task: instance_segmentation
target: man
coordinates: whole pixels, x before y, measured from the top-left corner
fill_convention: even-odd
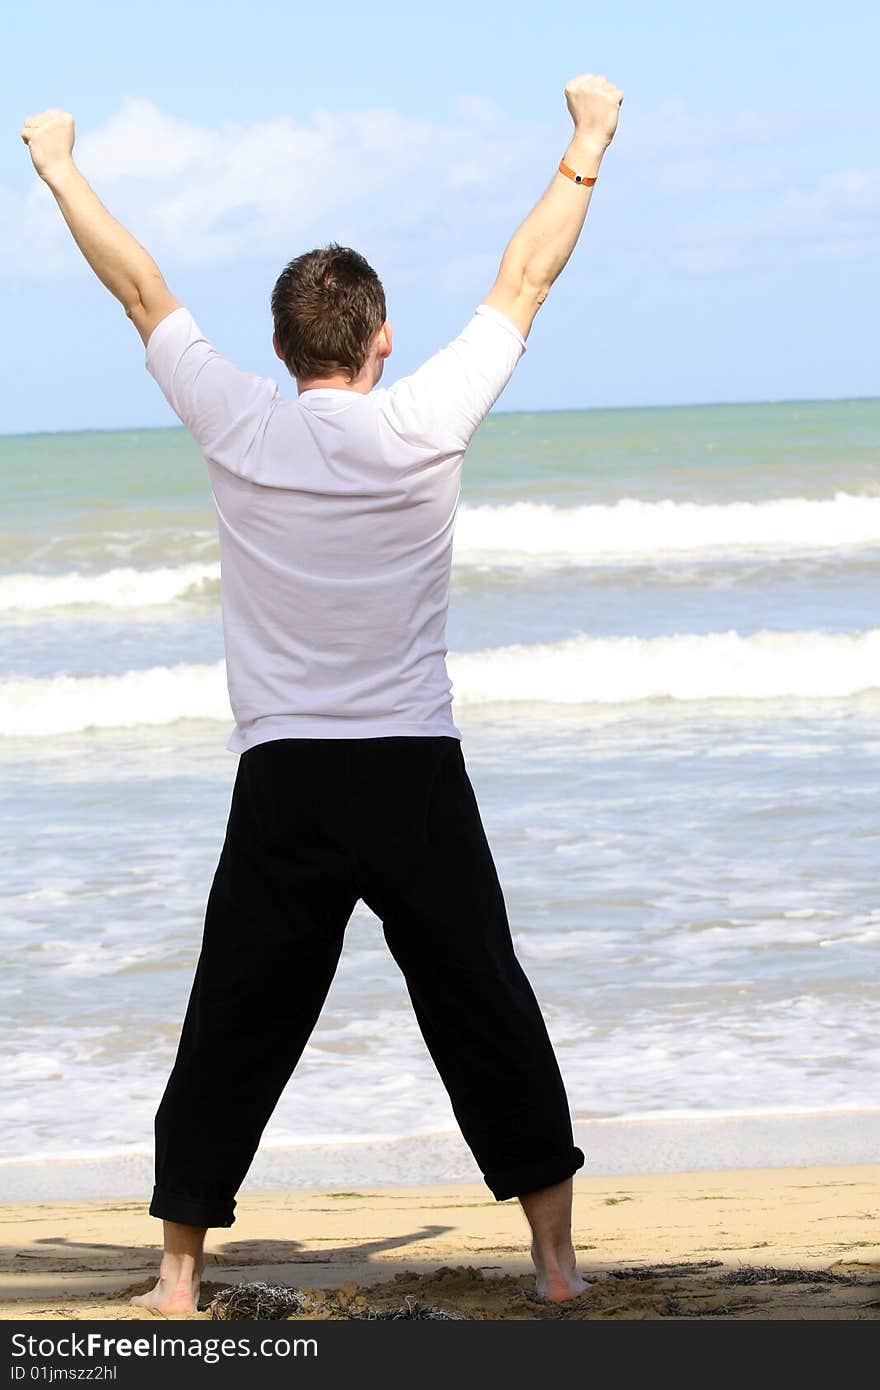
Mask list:
[[[74,119],[52,109],[28,120],[20,133],[88,263],[125,309],[146,344],[146,365],[206,458],[218,517],[228,686],[236,726],[227,746],[240,755],[225,840],[207,904],[202,947],[174,1066],[156,1117],[156,1180],[150,1212],[164,1221],[165,1249],[155,1289],[132,1301],[166,1314],[196,1309],[206,1229],[232,1225],[235,1198],[278,1100],[317,1021],[338,961],[347,922],[360,897],[378,914],[461,1129],[496,1200],[518,1196],[531,1228],[539,1297],[559,1302],[584,1292],[571,1239],[572,1176],[585,1160],[573,1137],[566,1095],[537,1001],[513,951],[504,901],[452,718],[445,638],[453,529],[464,451],[521,357],[534,316],[577,243],[604,151],[615,133],[622,94],[605,79],[587,74],[564,89],[575,132],[548,189],[506,247],[496,282],[461,334],[409,377],[377,390],[393,342],[381,282],[361,256],[336,244],[298,257],[283,270],[272,295],[275,351],[297,382],[297,398],[282,398],[274,381],[242,372],[216,354],[145,250],[108,213],[73,163]]]

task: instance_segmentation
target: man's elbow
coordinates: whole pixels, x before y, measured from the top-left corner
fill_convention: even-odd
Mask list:
[[[534,306],[536,310],[545,302],[549,295],[552,284],[551,280],[537,278],[526,280],[523,287],[523,296],[526,301]]]
[[[503,285],[507,295],[515,301],[536,311],[549,295],[552,281],[541,272],[540,268],[525,264],[505,270],[499,281]]]
[[[174,297],[162,280],[161,286],[148,287],[151,292],[145,293],[144,287],[139,287],[122,300],[127,317],[133,322],[145,343],[156,326],[169,314],[181,306],[179,301]]]
[[[526,275],[518,273],[512,276],[500,275],[483,302],[504,314],[516,327],[523,337],[527,338],[536,315],[550,288],[539,281],[533,281]]]

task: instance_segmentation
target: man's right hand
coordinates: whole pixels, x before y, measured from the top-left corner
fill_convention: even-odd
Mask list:
[[[61,172],[67,173],[72,166],[72,153],[75,135],[73,116],[66,112],[54,109],[47,109],[25,121],[20,133],[24,142],[28,147],[35,170],[45,181],[50,182],[54,173]]]
[[[585,144],[593,144],[602,151],[610,144],[617,127],[619,111],[623,98],[623,93],[604,77],[586,73],[569,81],[565,87],[566,102],[575,125],[575,139]]]

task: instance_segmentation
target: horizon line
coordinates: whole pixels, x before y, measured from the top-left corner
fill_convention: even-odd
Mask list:
[[[616,411],[629,411],[707,409],[734,406],[774,406],[804,404],[836,404],[880,402],[880,395],[845,395],[841,396],[803,396],[680,402],[552,407],[540,407],[528,409],[491,410],[485,420],[509,416],[545,414],[597,413]],[[187,432],[185,427],[179,420],[176,424],[154,425],[84,426],[70,428],[0,431],[0,439],[7,439],[90,433],[135,433],[178,429]]]

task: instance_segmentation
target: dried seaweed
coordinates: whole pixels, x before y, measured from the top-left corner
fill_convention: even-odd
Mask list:
[[[369,1309],[361,1313],[353,1313],[348,1316],[371,1320],[466,1320],[461,1314],[441,1309],[435,1306],[424,1304],[412,1296],[407,1296],[398,1308],[385,1310]]]
[[[309,1300],[302,1291],[288,1286],[268,1284],[258,1281],[223,1289],[215,1295],[208,1307],[208,1311],[212,1320],[283,1320],[306,1309]]]
[[[782,1284],[835,1284],[854,1285],[864,1282],[855,1276],[835,1273],[830,1271],[766,1267],[745,1267],[739,1270],[731,1270],[718,1277],[717,1283],[727,1285]]]
[[[318,1315],[325,1318],[329,1315],[348,1320],[466,1320],[462,1315],[422,1302],[411,1295],[405,1297],[402,1303],[389,1308],[375,1308],[368,1306],[362,1297],[353,1298],[344,1291],[317,1291],[310,1293],[289,1286],[269,1284],[257,1281],[223,1289],[214,1296],[207,1308],[211,1320],[284,1320],[299,1316]]]
[[[642,1281],[667,1278],[676,1275],[688,1274],[699,1271],[722,1267],[722,1261],[710,1260],[702,1262],[688,1262],[664,1264],[655,1266],[645,1266],[608,1270],[606,1274],[616,1279]]]

